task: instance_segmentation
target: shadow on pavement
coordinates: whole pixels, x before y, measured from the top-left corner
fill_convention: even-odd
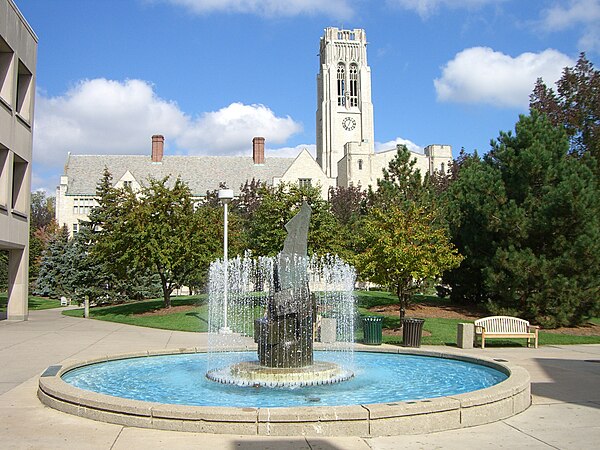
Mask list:
[[[600,355],[589,355],[585,360],[558,359],[550,359],[536,358],[535,361],[538,365],[552,381],[548,382],[531,382],[532,395],[564,402],[600,408]]]

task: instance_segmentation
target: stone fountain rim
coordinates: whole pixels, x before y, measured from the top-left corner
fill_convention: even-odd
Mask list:
[[[104,356],[87,360],[67,360],[59,366],[51,366],[39,377],[38,398],[46,405],[63,412],[90,419],[127,426],[168,430],[225,434],[270,435],[378,436],[427,433],[491,423],[517,414],[528,408],[531,403],[529,372],[519,366],[489,358],[451,352],[388,346],[374,347],[357,345],[355,351],[416,355],[458,360],[491,367],[508,375],[507,379],[491,387],[462,394],[413,401],[337,406],[314,406],[265,408],[249,407],[173,405],[114,397],[77,388],[65,382],[61,377],[66,372],[86,365],[115,360],[163,355],[205,353],[209,350],[204,347],[153,350]],[[236,347],[228,351],[252,351],[253,347]]]

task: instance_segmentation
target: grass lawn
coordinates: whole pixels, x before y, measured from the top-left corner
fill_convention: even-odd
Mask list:
[[[56,308],[60,307],[60,300],[34,296],[29,295],[28,300],[28,305],[30,310],[39,310]],[[8,297],[8,293],[0,293],[0,311],[6,311]]]
[[[172,297],[172,307],[191,306],[191,309],[186,308],[183,312],[176,309],[171,313],[156,315],[140,315],[162,309],[163,299],[155,299],[112,306],[90,308],[90,317],[95,319],[153,328],[184,331],[201,332],[207,331],[208,304],[206,300],[206,295],[194,296]],[[65,310],[62,314],[74,317],[83,317],[83,309]]]
[[[182,331],[203,332],[207,331],[208,304],[205,294],[200,296],[174,297],[172,303],[175,308],[171,313],[163,312],[159,314],[141,315],[159,310],[162,306],[162,300],[158,299],[90,309],[90,316],[95,319],[148,327]],[[386,306],[398,304],[396,297],[387,292],[375,291],[356,291],[359,316],[381,316],[384,334],[382,339],[384,343],[400,344],[403,337],[395,335],[386,335],[385,330],[398,329],[400,324],[399,314],[387,315],[372,312],[367,309],[376,306]],[[422,345],[456,345],[457,324],[470,321],[463,319],[425,317],[424,330],[431,335],[422,337]],[[600,336],[589,336],[558,334],[541,331],[539,341],[541,345],[593,344],[600,343]],[[414,301],[425,304],[442,306],[450,304],[448,300],[433,296],[417,295]],[[503,346],[526,346],[526,340],[522,339],[510,340],[491,340],[485,345],[490,347]],[[83,309],[65,310],[63,314],[76,317],[83,317]],[[362,326],[356,332],[356,340],[360,342],[363,338]],[[600,318],[592,318],[591,323],[600,324]],[[181,306],[189,306],[182,310]]]
[[[384,331],[382,342],[392,344],[400,344],[402,340],[401,336],[389,335],[384,334],[386,329],[396,329],[400,327],[399,313],[394,315],[385,315],[367,310],[372,307],[394,305],[398,304],[396,296],[384,291],[357,291],[358,312],[360,316],[383,316],[382,324]],[[432,335],[422,337],[422,345],[456,345],[457,323],[473,322],[470,319],[426,318],[422,329]],[[587,336],[550,333],[540,330],[539,337],[539,345],[600,344],[600,335]],[[486,347],[526,346],[526,339],[495,339],[486,342]],[[416,295],[414,301],[423,304],[443,306],[452,304],[446,299],[442,299],[435,296]],[[600,325],[600,318],[592,318],[589,322]],[[362,330],[357,338],[363,339]]]

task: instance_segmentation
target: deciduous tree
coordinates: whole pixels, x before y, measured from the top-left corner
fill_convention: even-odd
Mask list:
[[[556,91],[546,85],[542,79],[538,79],[530,100],[530,108],[545,114],[553,125],[563,127],[569,137],[571,152],[579,155],[588,154],[600,159],[600,73],[586,57],[585,53],[582,53],[574,67],[565,67],[562,76],[557,83]]]

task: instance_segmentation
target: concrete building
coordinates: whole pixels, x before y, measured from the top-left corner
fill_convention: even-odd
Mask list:
[[[28,267],[29,245],[29,222],[33,125],[37,47],[38,38],[12,0],[0,0],[0,249],[8,251],[9,260],[8,269],[8,295],[7,318],[11,320],[26,320],[28,316]]]

